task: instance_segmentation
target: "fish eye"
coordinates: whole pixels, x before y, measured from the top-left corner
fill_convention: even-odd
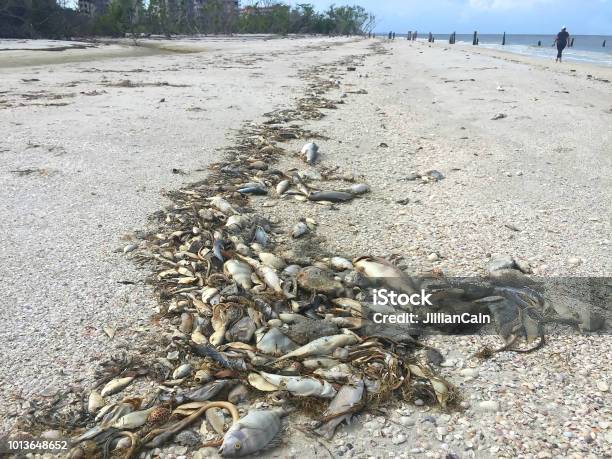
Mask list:
[[[241,448],[241,444],[238,442],[236,443],[235,443],[234,447],[235,449],[239,449]]]

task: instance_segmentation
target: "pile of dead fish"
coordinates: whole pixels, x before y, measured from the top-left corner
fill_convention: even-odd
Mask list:
[[[368,185],[356,182],[344,190],[316,190],[297,172],[289,174],[270,167],[283,151],[276,143],[311,135],[294,126],[278,123],[265,123],[244,133],[242,142],[229,161],[217,165],[208,180],[172,194],[174,205],[160,216],[161,229],[132,253],[135,258],[155,266],[154,284],[162,301],[161,313],[173,327],[160,338],[157,354],[150,356],[151,368],[140,371],[124,371],[106,382],[100,391],[92,391],[88,400],[88,426],[76,435],[70,457],[91,457],[116,451],[128,458],[176,440],[198,423],[211,425],[220,437],[207,444],[218,446],[222,456],[240,456],[254,453],[276,443],[281,429],[281,417],[297,407],[320,421],[314,431],[330,440],[338,425],[359,411],[392,398],[407,400],[419,399],[444,409],[458,399],[451,385],[415,357],[417,332],[398,326],[376,324],[371,317],[376,312],[393,313],[393,309],[381,309],[368,302],[371,289],[383,282],[388,288],[407,293],[418,291],[422,284],[385,259],[369,256],[353,259],[291,250],[292,241],[308,239],[317,223],[306,218],[297,223],[290,234],[279,234],[271,223],[253,212],[249,204],[250,195],[269,195],[281,200],[293,195],[297,200],[338,204],[350,201],[369,191]],[[492,294],[493,286],[476,292],[445,285],[438,296],[441,311],[451,312],[454,299],[473,308],[487,309],[487,304],[471,301]],[[236,406],[249,400],[263,400],[279,408],[251,410],[242,419]],[[142,381],[153,382],[157,390],[142,397],[120,398]],[[311,141],[298,154],[312,167],[319,162],[319,147]],[[202,447],[202,439],[193,443],[194,448]]]

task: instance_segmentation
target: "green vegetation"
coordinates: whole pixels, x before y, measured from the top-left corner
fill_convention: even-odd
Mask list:
[[[123,36],[127,34],[161,34],[169,36],[173,34],[265,33],[288,34],[292,33],[349,35],[368,33],[375,27],[375,17],[360,6],[329,7],[325,12],[317,12],[312,4],[300,4],[294,7],[280,2],[267,1],[263,4],[259,2],[241,9],[236,8],[231,0],[203,0],[200,5],[191,0],[111,0],[106,9],[90,16],[67,7],[62,1],[50,0],[0,0],[0,38],[67,38],[75,36]]]

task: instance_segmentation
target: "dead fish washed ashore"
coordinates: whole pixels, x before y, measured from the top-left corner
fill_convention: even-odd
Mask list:
[[[191,447],[218,446],[222,456],[240,456],[255,453],[276,443],[282,430],[281,418],[294,408],[312,414],[320,424],[313,432],[331,439],[336,428],[355,413],[395,398],[418,400],[450,410],[460,397],[455,389],[414,354],[419,347],[418,330],[376,324],[371,317],[380,310],[368,301],[371,288],[381,283],[400,292],[414,292],[432,280],[412,277],[387,260],[368,255],[349,260],[326,252],[316,236],[316,222],[304,218],[290,234],[278,234],[274,225],[252,209],[250,195],[270,194],[277,199],[296,199],[312,205],[343,205],[370,190],[366,184],[352,184],[349,190],[317,190],[310,184],[307,175],[272,168],[278,156],[288,153],[279,144],[292,139],[312,140],[316,135],[289,123],[303,118],[318,119],[323,115],[319,108],[333,108],[334,103],[321,95],[337,85],[338,69],[322,67],[312,74],[335,73],[327,80],[313,76],[308,95],[298,102],[299,109],[273,112],[265,123],[245,129],[233,155],[215,167],[207,180],[171,194],[175,205],[158,215],[160,228],[129,254],[155,269],[154,284],[160,296],[161,314],[171,325],[148,350],[135,347],[134,354],[105,364],[99,375],[99,388],[88,394],[87,410],[49,425],[72,437],[75,444],[68,457],[106,457],[113,451],[126,457],[150,457],[152,450],[174,441],[186,442],[191,427],[202,420],[203,428],[219,435],[214,441],[194,440]],[[490,283],[476,288],[462,288],[434,279],[439,285],[434,302],[438,312],[451,314],[460,307],[499,316],[509,311],[537,309],[542,301],[528,289],[503,290]],[[269,406],[280,405],[285,409],[250,410],[242,419],[237,408],[248,400],[265,400]],[[509,348],[523,332],[524,324],[519,320],[503,333]],[[311,153],[308,164],[316,163],[322,177],[338,180],[343,175],[327,171]],[[359,56],[338,63],[342,65],[359,65]],[[123,391],[137,392],[139,396],[121,397]]]

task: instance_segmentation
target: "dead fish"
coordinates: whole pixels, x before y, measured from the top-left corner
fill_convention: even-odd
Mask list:
[[[226,340],[229,342],[236,341],[246,343],[250,341],[256,329],[256,326],[253,320],[249,316],[245,316],[234,324],[226,333]]]
[[[224,226],[230,230],[235,230],[247,227],[251,222],[251,220],[248,216],[236,214],[237,215],[231,215],[227,220]]]
[[[282,270],[287,266],[284,260],[280,257],[272,253],[260,252],[258,255],[263,264],[268,266],[274,269],[278,269]]]
[[[224,457],[236,457],[249,455],[275,445],[280,441],[281,423],[281,410],[252,410],[243,418],[233,425],[226,433],[223,439],[223,443],[219,449],[219,454]]]
[[[148,409],[137,411],[132,412],[125,415],[120,418],[111,425],[112,428],[121,429],[134,429],[143,426],[147,421],[149,414],[156,408],[154,407]]]
[[[349,189],[350,193],[357,195],[368,193],[370,190],[370,186],[367,184],[363,183],[359,183],[357,184],[353,184]]]
[[[247,388],[244,384],[240,384],[235,387],[231,389],[228,395],[228,401],[234,404],[238,404],[244,401],[248,398],[249,393]]]
[[[299,346],[285,335],[277,328],[272,328],[263,335],[258,341],[256,345],[257,349],[265,354],[278,356],[294,350]]]
[[[196,402],[207,401],[214,397],[218,394],[223,390],[229,388],[237,383],[233,380],[222,379],[213,381],[200,388],[191,391],[185,394],[185,399]]]
[[[174,370],[173,375],[172,374],[173,379],[179,379],[184,378],[190,375],[192,371],[193,368],[191,364],[183,364],[178,367]]]
[[[308,196],[309,195],[311,191],[308,187],[304,182],[298,173],[294,173],[292,176],[292,180],[298,191],[304,195],[304,197]]]
[[[213,242],[213,247],[212,251],[214,255],[219,261],[223,263],[224,262],[224,258],[222,252],[224,243],[223,242],[222,238],[216,238],[216,236]]]
[[[266,285],[278,293],[282,293],[283,291],[280,279],[278,275],[274,269],[261,263],[255,259],[237,254],[235,255],[252,267],[260,278],[263,280]]]
[[[88,409],[89,413],[94,414],[101,408],[107,404],[100,394],[100,393],[94,390],[90,394],[88,400]]]
[[[323,436],[329,441],[333,436],[337,427],[343,422],[348,422],[354,413],[362,409],[365,389],[363,380],[359,380],[357,384],[345,385],[341,387],[336,396],[332,401],[327,409],[322,416],[322,420],[324,424],[314,431]]]
[[[237,191],[242,194],[265,195],[267,194],[267,190],[263,187],[263,185],[255,183],[249,183],[238,189]]]
[[[377,279],[383,282],[397,292],[409,294],[415,293],[417,289],[412,279],[398,268],[383,258],[364,256],[354,260],[353,263],[357,271],[365,275],[367,278],[375,280]]]
[[[336,298],[332,300],[333,304],[345,309],[350,312],[353,317],[361,318],[363,315],[363,310],[362,305],[359,301],[349,298]]]
[[[289,189],[290,185],[290,181],[285,179],[285,180],[280,181],[276,186],[276,191],[278,195],[282,195],[283,194]]]
[[[359,337],[352,332],[346,331],[345,333],[338,335],[325,336],[314,340],[307,344],[277,359],[279,361],[291,358],[300,358],[312,356],[330,355],[336,348],[359,343]]]
[[[341,271],[353,269],[353,267],[352,263],[348,260],[344,258],[336,256],[331,258],[330,263],[331,268],[337,271]]]
[[[307,369],[330,368],[334,367],[340,363],[338,360],[330,358],[322,357],[316,358],[306,359],[302,361],[302,365]]]
[[[187,334],[191,334],[193,330],[194,322],[194,318],[192,314],[188,312],[183,312],[181,315],[181,322],[179,326],[179,329],[182,333]]]
[[[339,294],[344,288],[341,282],[335,279],[333,272],[327,269],[323,269],[316,266],[309,266],[301,270],[296,277],[299,287],[310,292],[314,292],[333,295]]]
[[[281,389],[289,391],[293,395],[307,397],[311,396],[325,398],[333,398],[337,392],[329,382],[310,377],[292,376],[279,375],[263,372],[259,374],[269,383]]]
[[[292,237],[297,239],[306,234],[310,231],[306,223],[301,221],[294,226],[294,227],[292,231]]]
[[[251,278],[252,271],[251,267],[247,264],[243,262],[236,260],[232,259],[225,262],[224,267],[224,273],[230,277],[240,286],[244,289],[248,290],[252,287],[252,283]]]
[[[223,198],[219,196],[216,196],[211,198],[207,198],[215,208],[227,215],[231,215],[239,213],[234,209],[228,201]]]
[[[308,195],[308,199],[311,201],[318,201],[341,202],[346,202],[351,200],[355,197],[353,194],[340,191],[316,191],[318,192],[313,192]]]
[[[104,386],[101,392],[101,396],[103,397],[108,395],[112,395],[122,391],[124,389],[136,378],[131,376],[130,377],[120,378],[112,380]]]
[[[311,165],[315,163],[317,159],[319,147],[313,142],[309,142],[303,146],[301,150],[301,154],[305,155],[305,161]]]
[[[263,247],[267,246],[270,242],[270,238],[266,232],[261,226],[257,226],[253,237],[253,241],[258,243]]]
[[[300,265],[294,264],[292,264],[288,266],[282,271],[282,276],[287,277],[292,277],[296,275],[302,268]]]

